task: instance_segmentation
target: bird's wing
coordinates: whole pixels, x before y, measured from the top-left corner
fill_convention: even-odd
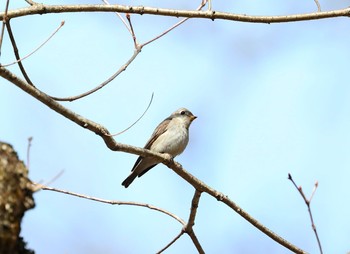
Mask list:
[[[166,132],[167,129],[170,121],[171,121],[171,119],[170,117],[166,119],[159,124],[153,133],[151,137],[148,141],[144,147],[146,149],[150,149],[153,143],[157,140],[159,136]]]
[[[148,141],[144,147],[146,149],[150,149],[155,140],[167,130],[168,125],[172,118],[170,117],[167,118],[159,124],[153,133],[151,137]],[[131,171],[135,171],[134,170],[144,157],[140,156],[139,156],[134,165]],[[150,169],[156,165],[156,164],[149,168],[144,172],[141,175],[145,173]]]

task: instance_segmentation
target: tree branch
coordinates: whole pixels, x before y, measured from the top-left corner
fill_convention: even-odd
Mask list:
[[[224,203],[235,211],[255,227],[277,242],[295,253],[307,253],[296,246],[295,246],[269,229],[259,222],[226,196],[207,185],[189,173],[178,163],[173,160],[166,154],[162,154],[150,151],[150,150],[140,148],[116,142],[109,134],[109,132],[105,127],[79,115],[64,107],[44,93],[22,80],[5,68],[0,66],[0,76],[1,76],[31,95],[55,111],[82,127],[94,132],[102,138],[109,149],[113,151],[120,151],[147,157],[151,157],[159,159],[164,164],[170,168],[190,184],[198,191],[207,193],[211,196]]]
[[[128,61],[117,70],[113,75],[103,82],[96,87],[90,90],[79,95],[62,98],[59,97],[49,96],[53,99],[57,101],[71,101],[75,100],[80,99],[89,95],[99,90],[108,84],[112,81],[123,72],[127,69],[127,68],[135,59],[141,51],[142,47],[138,46],[136,46],[136,47],[133,54]]]
[[[315,235],[318,245],[320,252],[320,254],[324,254],[323,253],[321,242],[319,237],[318,234],[315,223],[314,222],[312,213],[311,208],[311,201],[315,193],[318,186],[318,182],[317,180],[315,184],[311,195],[309,199],[306,197],[301,186],[298,187],[293,178],[292,177],[292,176],[289,172],[288,177],[288,179],[292,182],[294,186],[302,197],[308,209],[309,217],[310,217],[311,225]]]
[[[259,23],[280,23],[301,21],[340,17],[350,17],[350,7],[342,9],[330,11],[320,11],[312,13],[287,15],[265,16],[248,15],[244,14],[238,14],[216,11],[205,11],[187,10],[169,9],[138,6],[112,5],[50,5],[38,4],[29,7],[8,11],[7,16],[9,19],[14,18],[31,15],[38,15],[54,13],[88,12],[109,12],[132,13],[143,15],[146,14],[160,16],[182,17],[210,19],[214,20],[216,19],[242,22]],[[3,19],[4,12],[0,12],[0,19]]]
[[[39,184],[33,184],[33,191],[37,191],[39,189],[43,190],[47,190],[61,193],[81,198],[108,204],[115,205],[125,205],[138,206],[148,208],[165,214],[173,218],[183,225],[185,225],[185,221],[176,215],[168,211],[158,207],[149,204],[137,202],[125,201],[120,201],[103,199],[90,196],[77,193],[69,191],[59,189],[46,186]]]
[[[184,226],[184,231],[189,235],[192,241],[200,254],[204,254],[205,253],[199,241],[194,232],[193,227],[195,223],[195,220],[199,202],[201,195],[201,191],[200,191],[196,189],[192,200],[191,206],[191,210],[189,218],[187,223],[185,227]]]

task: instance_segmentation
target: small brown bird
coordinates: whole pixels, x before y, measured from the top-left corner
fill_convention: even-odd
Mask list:
[[[146,144],[144,148],[155,152],[162,153],[166,153],[172,156],[173,158],[182,153],[185,149],[188,143],[189,139],[189,127],[194,119],[198,118],[193,115],[190,111],[185,108],[180,108],[159,124]],[[131,173],[121,184],[126,188],[133,182],[136,177],[140,177],[160,162],[158,160],[153,158],[140,156],[136,161],[131,171]]]

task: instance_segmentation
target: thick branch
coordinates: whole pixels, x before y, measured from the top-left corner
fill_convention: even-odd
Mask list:
[[[260,23],[276,23],[300,21],[321,19],[339,17],[350,17],[350,8],[347,8],[338,10],[317,12],[313,13],[289,15],[265,16],[257,16],[241,14],[237,14],[217,11],[206,11],[186,10],[168,9],[139,6],[111,5],[50,5],[38,4],[25,8],[8,11],[7,16],[9,19],[29,15],[56,13],[79,12],[113,12],[142,14],[147,14],[161,16],[183,17],[194,18],[212,19],[213,20],[217,19],[243,22]],[[4,11],[0,15],[1,20],[4,15]]]

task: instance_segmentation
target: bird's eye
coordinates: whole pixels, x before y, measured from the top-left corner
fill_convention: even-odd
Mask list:
[[[181,111],[180,113],[181,115],[185,115],[186,112],[185,111]]]

